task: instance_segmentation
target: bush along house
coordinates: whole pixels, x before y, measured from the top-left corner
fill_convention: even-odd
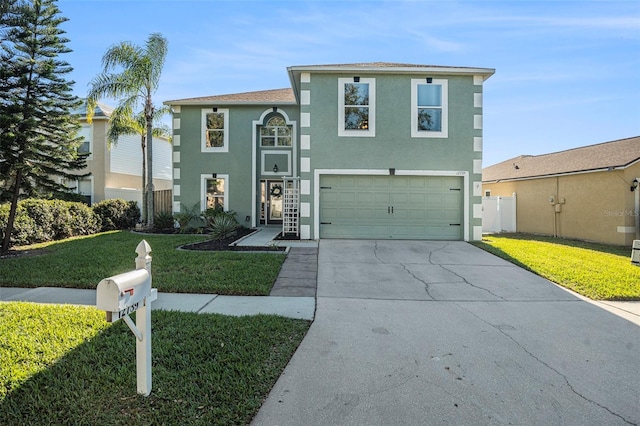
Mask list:
[[[281,226],[286,236],[303,239],[340,238],[375,239],[480,240],[482,235],[482,95],[484,82],[494,73],[494,69],[386,63],[361,63],[357,64],[296,66],[288,67],[291,88],[165,101],[173,110],[173,210],[219,208],[236,212],[239,222],[248,227]]]

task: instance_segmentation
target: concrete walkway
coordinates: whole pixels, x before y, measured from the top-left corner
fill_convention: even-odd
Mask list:
[[[321,240],[318,261],[317,315],[308,333],[253,422],[254,425],[412,425],[439,424],[624,425],[640,423],[640,327],[579,298],[544,279],[463,242],[351,241]]]

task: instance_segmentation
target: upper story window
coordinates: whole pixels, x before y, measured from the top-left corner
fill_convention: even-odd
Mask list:
[[[411,125],[411,133],[412,137],[419,137],[448,138],[448,81],[444,79],[436,79],[426,78],[424,79],[412,79],[411,106],[412,110]]]
[[[88,153],[89,155],[86,159],[92,159],[93,143],[93,133],[92,129],[93,129],[92,125],[88,124],[82,124],[78,134],[79,137],[83,137],[84,139],[83,143],[78,147],[78,153],[85,154],[83,153]]]
[[[283,117],[279,116],[275,116],[268,119],[266,124],[260,129],[260,142],[262,147],[290,147],[292,144],[292,130],[291,126],[287,126]]]
[[[338,136],[366,137],[371,137],[375,136],[375,79],[371,78],[364,78],[355,77],[351,78],[342,78],[338,79],[338,95],[339,99],[338,120]]]
[[[202,152],[228,152],[229,125],[228,123],[229,109],[224,109],[215,108],[211,109],[202,109],[202,144],[201,148]]]

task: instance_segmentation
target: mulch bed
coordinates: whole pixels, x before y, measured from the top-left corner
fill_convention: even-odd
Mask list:
[[[287,247],[269,246],[236,246],[234,245],[230,246],[230,244],[245,236],[257,231],[255,229],[243,228],[239,228],[234,236],[225,239],[217,240],[210,240],[198,243],[191,244],[183,246],[182,249],[188,250],[205,251],[236,251],[238,252],[247,251],[256,252],[254,251],[275,252],[284,252]]]

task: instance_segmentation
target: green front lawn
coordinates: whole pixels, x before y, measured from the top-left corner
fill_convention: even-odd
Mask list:
[[[185,244],[206,240],[205,236],[187,235],[144,235],[120,231],[115,231],[90,236],[40,244],[21,248],[29,250],[29,254],[11,258],[0,259],[0,286],[25,287],[47,286],[92,289],[104,278],[134,269],[135,248],[143,238],[151,245],[153,286],[162,292],[207,293],[238,295],[268,295],[285,258],[285,254],[260,253],[181,251],[176,248]]]
[[[513,263],[523,267],[543,277],[594,300],[640,300],[640,267],[632,265],[630,261],[631,249],[629,248],[547,237],[518,234],[487,235],[482,241],[473,244]]]
[[[152,392],[147,398],[136,394],[135,338],[123,321],[112,324],[104,322],[104,312],[91,307],[42,305],[29,303],[0,303],[0,425],[43,425],[47,424],[92,425],[216,425],[249,424],[307,331],[310,322],[273,316],[229,317],[220,315],[154,311],[152,315]]]

